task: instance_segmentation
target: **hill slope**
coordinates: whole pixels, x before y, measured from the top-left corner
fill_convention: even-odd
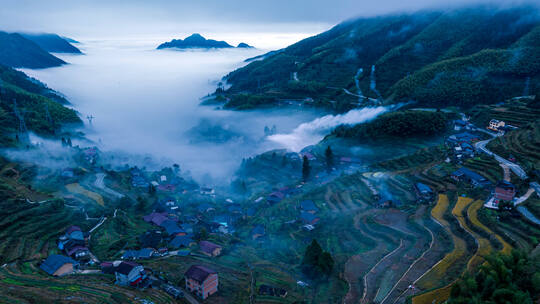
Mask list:
[[[20,34],[25,38],[34,42],[44,50],[48,52],[64,53],[68,53],[81,54],[81,51],[76,47],[71,44],[65,39],[55,34],[45,34],[24,33]]]
[[[82,122],[74,110],[64,107],[60,102],[68,103],[66,100],[44,85],[34,80],[29,78],[23,73],[8,67],[0,65],[0,146],[8,146],[16,144],[16,133],[19,127],[19,121],[14,112],[14,101],[16,101],[16,106],[21,113],[23,113],[26,126],[29,130],[42,135],[53,135],[64,124],[72,123],[78,124]],[[47,117],[47,111],[51,117]]]
[[[0,32],[0,64],[13,67],[36,68],[43,68],[59,66],[66,63],[64,61],[50,54],[41,48],[35,43],[25,38],[21,34],[13,33]]]
[[[226,92],[235,106],[234,97],[241,93],[268,97],[268,104],[280,98],[314,99],[315,104],[328,106],[332,104],[339,110],[346,110],[365,100],[358,96],[385,99],[387,103],[413,99],[421,103],[434,106],[455,105],[467,106],[477,103],[488,103],[497,98],[540,92],[540,20],[537,7],[526,7],[499,9],[481,6],[447,11],[423,11],[411,14],[383,16],[346,21],[323,33],[306,39],[230,73],[224,78],[232,85]]]
[[[174,48],[178,48],[182,49],[187,48],[233,48],[233,46],[224,41],[218,41],[210,39],[205,38],[199,34],[195,33],[188,37],[183,40],[181,39],[174,39],[168,42],[163,43],[158,46],[157,49]]]

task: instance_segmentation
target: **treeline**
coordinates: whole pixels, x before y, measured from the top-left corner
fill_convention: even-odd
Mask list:
[[[24,119],[27,129],[41,135],[53,135],[62,125],[71,123],[78,124],[82,122],[74,110],[65,107],[59,102],[68,103],[65,99],[55,93],[44,85],[27,77],[24,73],[13,70],[15,69],[0,65],[0,146],[6,146],[15,144],[15,134],[19,128],[19,120],[15,113],[15,108],[20,112]]]
[[[417,111],[408,110],[410,111],[404,111],[387,113],[380,116],[373,121],[352,126],[346,125],[339,126],[333,130],[331,134],[339,137],[352,138],[360,140],[375,139],[380,139],[396,137],[419,137],[435,135],[445,131],[448,125],[448,114],[441,112]]]
[[[509,255],[497,254],[486,257],[487,263],[481,266],[479,271],[474,274],[467,274],[462,278],[453,286],[448,304],[466,304],[473,303],[482,304],[495,303],[530,304],[536,303],[540,294],[540,261],[538,257],[534,258],[530,257],[525,253],[520,251],[514,251]]]

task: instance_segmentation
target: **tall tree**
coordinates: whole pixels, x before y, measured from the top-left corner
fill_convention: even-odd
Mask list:
[[[317,241],[313,240],[310,245],[307,246],[301,265],[302,271],[309,277],[313,279],[319,278],[326,277],[331,274],[334,265],[334,261],[330,253],[323,250]]]
[[[309,177],[311,172],[311,168],[309,163],[309,159],[304,154],[303,158],[302,169],[302,177],[303,181],[307,181]]]
[[[333,152],[330,146],[327,146],[327,148],[325,151],[326,168],[328,173],[330,173],[334,164],[334,159]]]

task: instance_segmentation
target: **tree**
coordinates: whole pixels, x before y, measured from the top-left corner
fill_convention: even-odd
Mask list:
[[[207,230],[203,227],[196,233],[195,237],[198,241],[205,240],[208,238],[208,234]]]
[[[330,253],[323,250],[317,241],[313,240],[310,245],[307,246],[306,251],[301,264],[303,272],[309,277],[313,279],[322,277],[326,277],[331,274],[334,265],[334,261]]]
[[[71,138],[68,138],[67,141],[67,146],[72,147],[72,143]]]
[[[136,209],[139,211],[144,211],[146,207],[147,203],[146,199],[140,196],[138,196],[137,199]]]
[[[309,159],[304,154],[303,158],[302,169],[302,178],[304,182],[308,180],[309,177],[311,172],[311,168],[309,163]]]
[[[332,168],[334,165],[334,159],[333,152],[330,146],[327,146],[327,148],[325,152],[326,166],[328,174],[329,173],[331,172]]]

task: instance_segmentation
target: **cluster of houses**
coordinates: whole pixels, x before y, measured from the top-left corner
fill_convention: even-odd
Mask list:
[[[58,240],[58,249],[62,251],[65,255],[54,254],[47,257],[40,265],[41,269],[50,275],[55,276],[61,276],[73,273],[80,265],[93,263],[92,255],[88,247],[88,233],[83,232],[81,228],[74,225],[67,228],[63,235],[60,236]]]
[[[454,162],[461,163],[463,160],[474,157],[476,152],[474,147],[474,143],[479,140],[478,136],[472,133],[466,131],[461,133],[451,135],[445,139],[446,145],[451,149],[449,155]]]

